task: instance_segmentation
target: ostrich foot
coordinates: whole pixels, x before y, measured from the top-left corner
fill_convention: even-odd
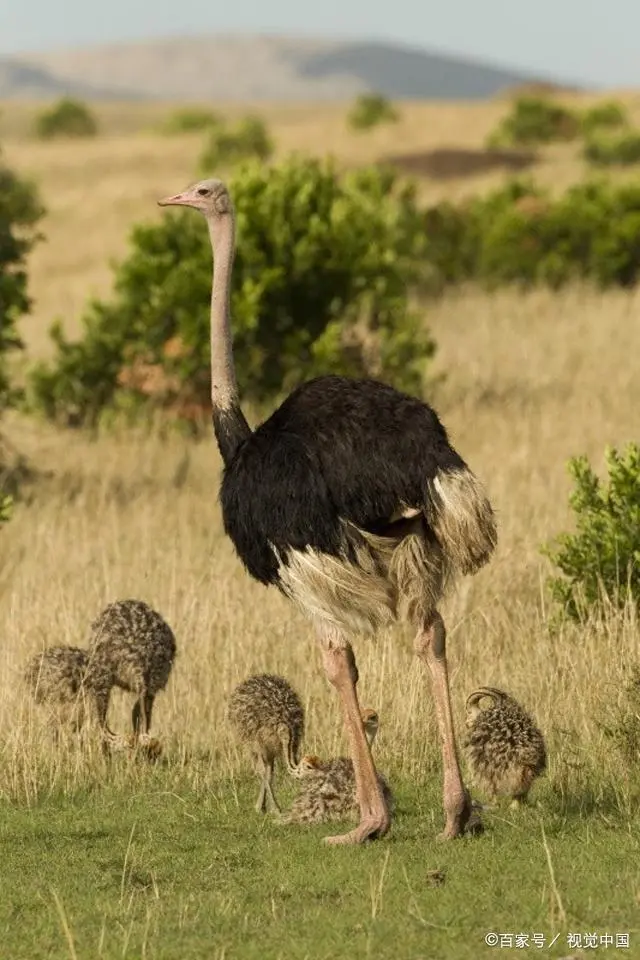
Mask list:
[[[381,817],[369,817],[361,821],[356,828],[344,834],[329,836],[324,838],[324,842],[329,845],[348,845],[359,844],[369,841],[379,839],[387,833],[390,825],[390,819],[388,815]]]
[[[444,829],[437,839],[441,841],[459,838],[466,833],[481,832],[482,827],[480,819],[473,807],[470,795],[467,790],[464,790],[462,797],[456,796],[451,797],[445,789],[445,800],[446,822]]]

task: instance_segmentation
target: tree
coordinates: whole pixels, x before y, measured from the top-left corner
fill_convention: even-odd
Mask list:
[[[49,109],[44,111],[37,117],[35,127],[36,135],[42,139],[50,139],[56,137],[91,137],[96,135],[98,131],[97,121],[87,106],[80,101],[70,98],[63,98]]]
[[[207,175],[222,165],[231,165],[254,157],[264,161],[268,160],[273,154],[273,143],[263,121],[258,117],[249,115],[234,126],[228,127],[220,123],[211,129],[208,139],[198,165],[203,175]]]
[[[398,112],[390,101],[382,95],[377,93],[366,93],[357,98],[348,116],[348,124],[353,130],[360,131],[367,130],[384,123],[396,123],[399,119]]]

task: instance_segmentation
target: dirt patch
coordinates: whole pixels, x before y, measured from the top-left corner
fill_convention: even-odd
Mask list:
[[[392,165],[406,173],[442,180],[471,176],[499,169],[511,171],[520,171],[533,165],[538,159],[537,153],[530,150],[496,149],[440,148],[427,152],[383,157],[380,162]]]
[[[531,82],[508,87],[500,90],[496,96],[496,99],[512,99],[526,96],[531,97],[551,98],[572,95],[582,94],[587,91],[578,87],[567,85],[562,85],[546,82]]]

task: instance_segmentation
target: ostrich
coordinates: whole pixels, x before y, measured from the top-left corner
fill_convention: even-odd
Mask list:
[[[514,698],[503,691],[492,687],[481,687],[468,697],[466,703],[466,722],[468,730],[464,744],[475,781],[495,799],[500,796],[512,797],[512,806],[519,806],[526,798],[534,780],[546,770],[546,750],[543,735],[530,717]],[[490,706],[483,708],[479,705],[484,698],[491,701]]]
[[[59,723],[71,723],[76,732],[83,727],[85,711],[83,682],[88,660],[87,650],[70,646],[54,646],[37,654],[28,661],[24,671],[24,680],[37,705],[47,705]]]
[[[355,773],[361,822],[345,835],[325,838],[329,843],[356,843],[386,835],[391,821],[365,735],[357,694],[358,674],[350,637],[356,631],[374,632],[397,619],[408,619],[417,630],[414,651],[427,663],[432,677],[444,768],[445,838],[461,836],[471,811],[470,798],[462,782],[453,726],[445,648],[445,624],[436,607],[454,575],[472,574],[487,562],[498,540],[494,513],[480,482],[452,446],[436,413],[427,405],[380,382],[325,375],[298,386],[265,422],[252,432],[240,408],[233,361],[230,322],[230,286],[235,247],[235,213],[227,187],[219,180],[209,178],[159,202],[160,206],[192,206],[206,216],[214,258],[211,304],[211,388],[214,430],[224,465],[220,496],[224,527],[248,573],[263,584],[277,585],[314,623],[320,643],[326,676],[340,695]]]
[[[358,804],[353,763],[348,757],[339,757],[324,761],[312,756],[303,756],[296,775],[302,779],[301,788],[290,809],[281,819],[281,823],[317,823],[335,820],[343,820],[352,818],[358,814]],[[377,712],[368,708],[362,711],[362,718],[368,743],[371,749],[377,733],[379,724]],[[379,773],[378,778],[389,813],[393,812],[394,802],[392,792],[385,778]]]
[[[261,780],[261,787],[256,806],[258,812],[265,813],[269,806],[278,813],[280,809],[272,788],[275,760],[281,753],[290,774],[295,775],[300,761],[300,746],[304,730],[304,710],[298,695],[284,678],[275,675],[263,674],[249,677],[232,692],[229,702],[228,715],[241,740],[250,745]]]
[[[137,698],[132,711],[134,742],[144,733],[148,738],[154,701],[157,693],[165,687],[172,669],[176,651],[176,642],[173,632],[161,615],[142,601],[130,599],[110,603],[91,624],[91,638],[89,646],[89,658],[84,682],[87,691],[93,698],[99,724],[102,730],[105,744],[119,745],[118,737],[108,728],[107,717],[111,692],[114,686],[135,693]]]

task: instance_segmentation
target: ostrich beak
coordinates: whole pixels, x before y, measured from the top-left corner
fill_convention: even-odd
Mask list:
[[[193,196],[188,192],[184,192],[158,200],[157,202],[159,206],[180,205],[190,206],[193,205]]]

